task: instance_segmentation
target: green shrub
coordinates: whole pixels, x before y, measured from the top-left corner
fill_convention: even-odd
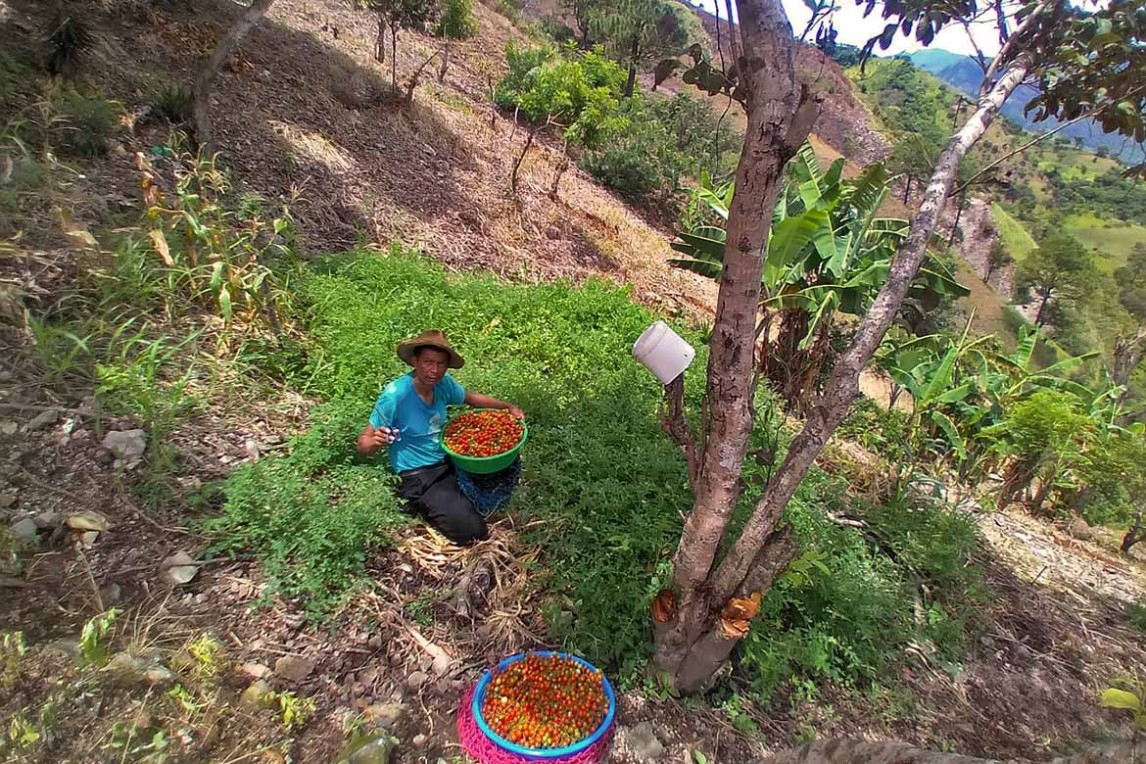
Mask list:
[[[684,176],[700,177],[704,172],[717,179],[729,176],[735,170],[741,138],[726,122],[717,130],[718,117],[704,101],[683,92],[671,98],[637,93],[623,103],[621,113],[629,127],[598,150],[589,152],[581,159],[581,166],[605,185],[630,198],[650,198],[663,201],[672,197]]]
[[[894,501],[862,511],[848,506],[846,486],[838,479],[813,468],[785,513],[801,540],[802,553],[764,599],[760,616],[743,644],[741,666],[759,699],[767,701],[784,685],[801,684],[812,688],[824,682],[868,687],[903,657],[903,648],[912,643],[932,645],[939,660],[956,663],[965,649],[965,635],[985,594],[980,574],[966,562],[980,540],[973,518],[936,507]],[[868,525],[866,533],[824,521],[824,510],[861,514]]]
[[[478,22],[473,13],[472,0],[444,0],[442,13],[435,29],[436,35],[453,39],[468,39],[474,37],[478,30]]]
[[[251,550],[257,555],[271,584],[269,594],[301,599],[309,616],[320,617],[338,605],[356,587],[362,585],[368,559],[388,542],[387,529],[408,523],[391,491],[394,479],[376,463],[359,461],[354,449],[354,436],[361,429],[363,418],[361,402],[345,400],[316,412],[313,428],[293,442],[288,456],[273,456],[239,468],[225,483],[223,513],[204,522],[204,529],[216,535],[215,551]]]
[[[180,125],[190,121],[192,109],[192,95],[190,89],[182,84],[167,82],[157,88],[151,100],[153,109],[161,117],[174,125]]]
[[[81,157],[93,157],[105,154],[110,140],[117,131],[119,115],[122,109],[119,104],[106,100],[97,94],[88,94],[69,87],[61,87],[51,95],[51,107],[56,118],[52,121],[48,137],[52,145],[62,154]]]

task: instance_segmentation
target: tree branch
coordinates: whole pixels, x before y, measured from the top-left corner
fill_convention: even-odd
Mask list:
[[[664,387],[664,403],[660,417],[663,429],[677,445],[688,464],[690,487],[695,491],[701,468],[697,449],[695,432],[686,419],[684,403],[684,375],[683,373]]]
[[[1105,103],[1086,112],[1066,122],[1061,123],[1053,129],[1041,134],[1019,147],[995,160],[976,173],[961,185],[951,191],[951,195],[957,195],[967,190],[976,180],[1008,159],[1043,141],[1064,129],[1080,121],[1093,117],[1108,108],[1111,104]],[[1143,90],[1145,86],[1130,91],[1129,95],[1133,95]]]
[[[804,428],[793,441],[779,470],[758,502],[742,532],[711,578],[713,600],[719,603],[738,590],[749,573],[761,549],[775,529],[782,513],[807,471],[847,413],[859,393],[858,379],[894,319],[923,260],[949,193],[955,182],[960,162],[974,143],[984,134],[1005,101],[1035,64],[1029,53],[1020,53],[963,126],[952,136],[938,161],[906,240],[891,263],[887,280],[858,326],[851,344],[836,363],[826,388],[810,408]]]

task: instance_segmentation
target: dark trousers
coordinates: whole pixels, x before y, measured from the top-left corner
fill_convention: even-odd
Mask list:
[[[438,465],[405,471],[399,474],[401,481],[396,494],[408,503],[409,507],[423,515],[428,522],[454,543],[467,545],[488,537],[486,523],[467,496],[461,491],[453,464],[447,461]]]

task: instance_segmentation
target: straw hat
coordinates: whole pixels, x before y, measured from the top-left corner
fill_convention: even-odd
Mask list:
[[[415,337],[398,342],[397,351],[399,358],[409,365],[413,365],[416,350],[420,347],[432,347],[447,353],[449,357],[448,368],[463,368],[465,362],[462,356],[451,347],[444,333],[440,330],[435,329],[425,331]]]

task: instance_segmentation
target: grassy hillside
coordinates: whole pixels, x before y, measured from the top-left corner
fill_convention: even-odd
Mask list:
[[[998,202],[991,204],[991,211],[997,232],[1006,247],[1008,252],[1016,261],[1020,261],[1031,251],[1038,246],[1024,225],[1004,209]]]

